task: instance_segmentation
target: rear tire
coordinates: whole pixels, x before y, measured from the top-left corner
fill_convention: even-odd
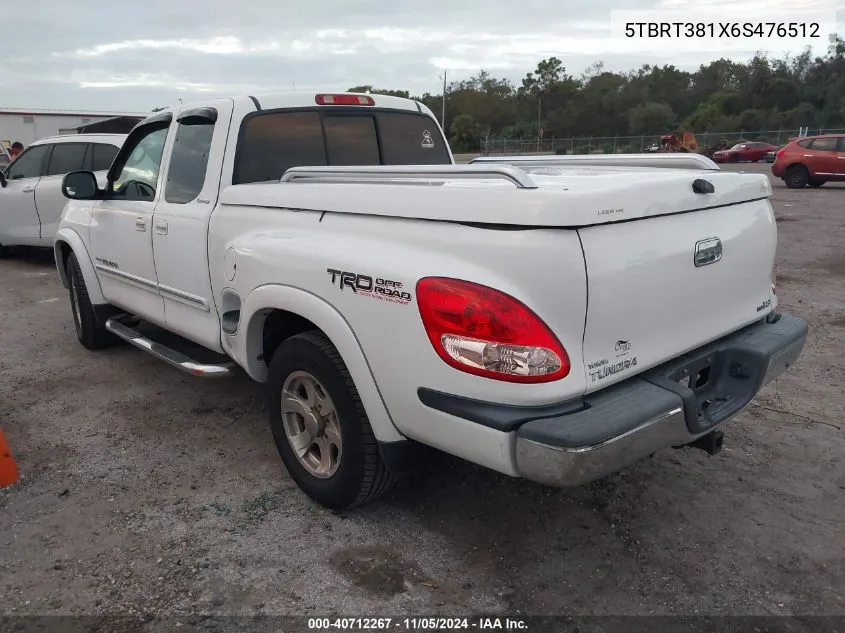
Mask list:
[[[787,187],[795,189],[801,189],[807,186],[809,182],[809,171],[802,165],[793,165],[786,169],[784,180]]]
[[[291,476],[300,488],[317,503],[335,510],[348,509],[374,500],[392,487],[396,479],[382,460],[376,440],[356,388],[346,367],[335,347],[323,333],[313,330],[293,336],[281,343],[273,354],[269,367],[267,386],[267,406],[270,425],[279,454]]]
[[[70,253],[66,261],[66,272],[68,283],[68,288],[73,320],[78,340],[85,347],[91,350],[101,349],[113,343],[116,339],[105,328],[104,322],[99,318],[91,302],[80,266],[74,253]]]
[[[814,188],[818,188],[824,185],[826,181],[822,179],[814,179],[809,182],[810,187]]]

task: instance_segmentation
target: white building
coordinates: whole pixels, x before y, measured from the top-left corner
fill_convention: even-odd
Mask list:
[[[0,145],[9,148],[13,142],[20,141],[25,147],[34,141],[49,136],[61,134],[78,134],[78,128],[87,125],[121,117],[142,118],[152,114],[148,112],[121,112],[42,110],[30,109],[0,108]]]

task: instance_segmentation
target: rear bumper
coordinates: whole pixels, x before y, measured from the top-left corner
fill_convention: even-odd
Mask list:
[[[771,315],[767,318],[628,380],[577,400],[543,407],[513,407],[446,398],[423,397],[441,410],[489,426],[515,433],[515,469],[521,477],[556,487],[576,486],[609,475],[662,449],[688,444],[718,428],[748,405],[761,388],[791,366],[801,354],[807,334],[807,324],[803,319],[789,315]]]
[[[762,387],[785,371],[800,355],[806,339],[807,326],[805,321],[795,316],[781,315],[753,325],[625,382],[586,398],[586,407],[577,413],[555,419],[534,420],[523,425],[516,432],[516,460],[518,473],[528,479],[555,486],[579,485],[613,473],[662,449],[684,445],[714,430],[747,406]],[[679,383],[684,376],[696,376],[703,368],[709,368],[708,381],[697,390]]]

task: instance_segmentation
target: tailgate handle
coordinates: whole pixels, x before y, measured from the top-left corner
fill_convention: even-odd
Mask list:
[[[702,179],[695,179],[692,185],[693,191],[697,194],[705,194],[714,193],[715,189],[714,185],[710,182],[706,180]]]

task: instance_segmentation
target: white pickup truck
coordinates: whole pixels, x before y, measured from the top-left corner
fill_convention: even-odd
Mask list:
[[[801,354],[808,326],[800,318],[779,313],[772,275],[777,232],[767,176],[724,172],[703,156],[661,155],[481,159],[477,164],[456,165],[432,111],[415,101],[379,95],[298,93],[213,100],[162,111],[136,125],[110,168],[104,190],[89,172],[71,173],[63,181],[68,202],[55,241],[56,260],[80,342],[93,350],[118,337],[196,376],[226,376],[238,367],[266,386],[269,421],[279,453],[294,480],[311,498],[331,508],[348,508],[376,498],[402,472],[412,448],[425,444],[503,473],[555,486],[576,485],[602,477],[665,448],[692,445],[715,453],[722,444],[722,425]]]

